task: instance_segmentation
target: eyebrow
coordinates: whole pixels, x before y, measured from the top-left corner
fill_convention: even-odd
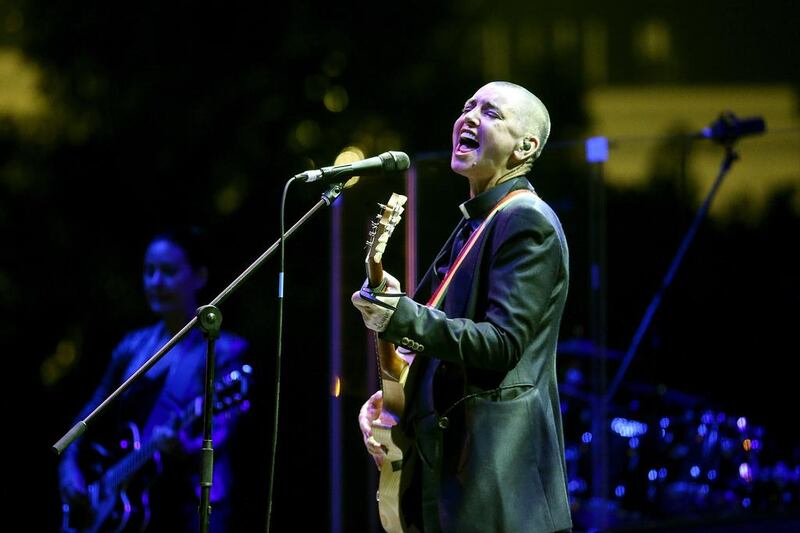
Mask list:
[[[498,111],[502,115],[504,115],[501,108],[497,105],[490,101],[485,101],[481,107],[485,108],[489,108]],[[464,105],[464,107],[477,104],[477,100],[471,97]]]

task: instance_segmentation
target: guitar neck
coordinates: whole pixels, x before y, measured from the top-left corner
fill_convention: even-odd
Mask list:
[[[135,475],[152,457],[157,450],[163,439],[153,438],[142,445],[127,455],[115,465],[108,469],[104,477],[106,487],[116,489]]]
[[[395,382],[399,382],[403,371],[406,365],[405,361],[396,355],[395,348],[393,344],[380,338],[376,333],[375,338],[378,360],[380,367],[382,380],[389,380]],[[368,266],[368,277],[370,288],[374,289],[383,290],[383,268],[381,262],[369,261]]]
[[[367,272],[369,283],[370,289],[379,289],[383,281],[384,273],[382,263],[378,261],[370,260],[367,265]]]

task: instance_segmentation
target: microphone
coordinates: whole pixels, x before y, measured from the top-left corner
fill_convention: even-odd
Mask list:
[[[351,163],[325,167],[313,170],[309,170],[294,176],[300,182],[312,182],[321,180],[325,183],[331,183],[340,182],[347,178],[357,175],[381,174],[385,172],[402,171],[408,169],[410,165],[410,160],[407,154],[399,151],[389,151],[374,157]]]
[[[717,142],[723,143],[727,143],[735,140],[742,136],[749,135],[759,134],[765,131],[765,120],[761,117],[750,117],[741,119],[735,116],[731,111],[721,113],[720,118],[700,132],[699,137],[711,139]]]

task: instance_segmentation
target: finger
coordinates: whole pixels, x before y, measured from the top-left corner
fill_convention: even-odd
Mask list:
[[[394,293],[401,293],[402,289],[401,282],[396,278],[390,274],[386,278],[386,284],[387,288],[385,292]]]
[[[364,300],[361,296],[359,291],[355,291],[351,297],[351,302],[354,306],[360,310],[366,309],[370,305],[368,301]]]
[[[359,296],[358,298],[351,301],[354,306],[361,314],[364,321],[374,320],[376,317],[381,316],[384,312],[381,308]]]
[[[379,408],[379,410],[382,406],[383,396],[382,390],[378,390],[370,397],[368,401]]]
[[[382,445],[373,437],[369,437],[366,442],[368,451],[371,455],[376,456],[385,456],[388,451],[388,448]]]
[[[359,426],[362,433],[365,437],[372,437],[372,423],[369,418],[365,416],[366,417],[359,417]]]

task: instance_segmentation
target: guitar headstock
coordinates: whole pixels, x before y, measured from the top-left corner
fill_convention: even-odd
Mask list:
[[[403,206],[407,200],[406,196],[393,192],[390,198],[386,205],[380,204],[381,212],[377,214],[371,228],[370,234],[370,239],[367,243],[368,251],[366,259],[367,264],[376,263],[380,263],[389,238],[400,221],[404,208]]]
[[[215,403],[214,410],[218,413],[229,409],[240,404],[245,411],[249,404],[248,396],[249,390],[249,383],[252,373],[252,368],[246,364],[227,373],[219,380],[215,384]]]
[[[213,410],[214,414],[220,414],[229,411],[238,406],[240,410],[245,411],[249,408],[249,383],[252,373],[252,367],[246,364],[227,373],[214,382],[214,403]],[[182,425],[190,423],[202,416],[203,397],[202,395],[195,398],[193,402],[188,406],[188,411],[182,414]]]

